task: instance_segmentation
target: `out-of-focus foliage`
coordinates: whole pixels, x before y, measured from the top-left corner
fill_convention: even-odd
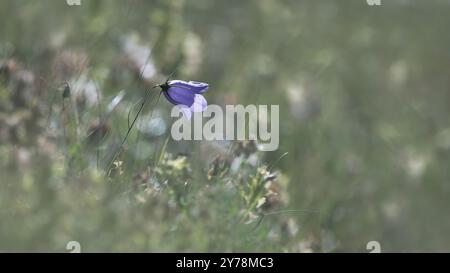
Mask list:
[[[79,8],[56,0],[6,0],[0,2],[0,187],[0,251],[64,251],[67,241],[79,241],[84,251],[366,251],[366,242],[380,241],[382,251],[448,251],[450,243],[449,195],[450,123],[450,78],[447,71],[450,64],[449,1],[383,0],[380,7],[368,7],[365,0],[199,1],[129,1],[83,0]],[[146,91],[174,71],[179,79],[209,82],[208,102],[218,104],[280,104],[280,149],[270,153],[258,152],[252,143],[175,142],[170,139],[170,105],[162,100],[155,106],[158,93],[154,92],[120,154],[112,160],[129,125],[129,112],[133,118]]]

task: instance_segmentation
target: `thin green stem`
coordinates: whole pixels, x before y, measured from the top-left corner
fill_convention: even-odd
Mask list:
[[[150,92],[147,91],[145,95],[145,97],[137,113],[132,122],[128,127],[127,133],[126,134],[121,143],[117,152],[116,152],[108,165],[108,168],[106,174],[107,175],[110,173],[113,162],[114,163],[118,156],[121,152],[124,144],[128,138],[139,116],[147,102],[150,96]]]

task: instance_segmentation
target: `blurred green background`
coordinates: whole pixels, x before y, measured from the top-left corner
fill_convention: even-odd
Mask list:
[[[115,1],[81,0],[81,6],[70,6],[64,1],[1,0],[0,5],[0,191],[0,251],[66,251],[67,241],[79,241],[83,251],[123,251],[127,252],[208,251],[366,252],[367,241],[379,241],[383,252],[450,251],[450,171],[450,31],[450,2],[442,0],[381,0],[382,6],[369,6],[365,0],[282,0]],[[246,143],[173,142],[170,138],[170,105],[163,98],[156,106],[154,93],[110,172],[108,163],[127,130],[128,114],[152,85],[162,82],[173,70],[177,79],[204,81],[211,85],[205,99],[214,104],[280,104],[280,147],[276,152],[261,153]],[[277,180],[260,193],[258,186],[269,181],[263,167],[274,163]],[[63,96],[67,81],[71,92]],[[263,207],[248,200],[262,200]]]

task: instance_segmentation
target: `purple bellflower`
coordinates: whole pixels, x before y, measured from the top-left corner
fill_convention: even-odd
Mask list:
[[[207,91],[209,87],[207,83],[192,81],[187,82],[179,80],[172,80],[156,86],[161,88],[161,92],[165,95],[166,99],[173,104],[179,106],[184,115],[188,119],[190,119],[192,115],[192,112],[203,112],[207,106],[207,102],[205,98],[201,95]]]

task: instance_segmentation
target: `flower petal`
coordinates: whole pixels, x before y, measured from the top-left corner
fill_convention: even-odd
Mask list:
[[[173,80],[169,82],[169,86],[174,87],[175,87],[189,91],[199,94],[201,94],[207,91],[209,86],[207,83],[192,81],[187,82],[185,81],[177,80]]]
[[[168,100],[172,103],[176,105],[180,104],[189,107],[194,103],[195,97],[196,94],[194,92],[190,91],[180,88],[174,87],[170,87],[164,94]]]
[[[183,114],[183,116],[189,120],[190,120],[192,116],[192,112],[191,109],[183,105],[177,105],[174,107],[178,107],[179,109]]]
[[[206,109],[207,105],[207,101],[206,100],[202,95],[196,94],[195,93],[194,101],[192,105],[190,106],[190,110],[193,112],[202,112]]]

